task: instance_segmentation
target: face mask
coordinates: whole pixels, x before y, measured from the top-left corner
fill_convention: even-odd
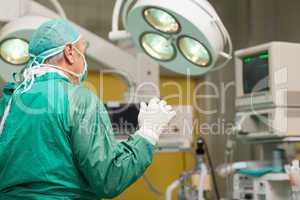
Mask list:
[[[75,47],[74,46],[75,51],[83,58],[84,63],[84,67],[83,71],[79,74],[76,73],[72,74],[75,75],[78,79],[80,83],[81,83],[87,79],[88,71],[88,66],[85,56]]]

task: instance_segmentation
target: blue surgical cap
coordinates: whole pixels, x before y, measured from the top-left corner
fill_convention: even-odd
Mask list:
[[[63,19],[55,19],[47,22],[41,25],[33,34],[30,40],[29,47],[29,53],[31,58],[29,62],[29,66],[40,64],[44,64],[45,60],[62,52],[66,43],[74,43],[78,41],[81,35],[71,26],[69,22]]]

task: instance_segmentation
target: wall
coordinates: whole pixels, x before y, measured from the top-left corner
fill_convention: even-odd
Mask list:
[[[148,170],[146,174],[149,179],[161,192],[165,192],[166,188],[170,183],[179,178],[182,172],[193,168],[193,158],[192,153],[188,152],[184,153],[160,153],[155,155],[153,163]],[[168,103],[172,105],[177,105],[181,101],[176,96],[181,96],[183,105],[193,104],[192,99],[192,95],[196,86],[196,80],[188,80],[184,78],[166,77],[161,77],[160,83],[161,95],[162,98],[167,98]],[[91,71],[87,84],[91,88],[97,93],[104,102],[122,100],[123,94],[127,89],[119,78],[109,75],[101,76],[97,73]],[[143,179],[140,179],[139,181],[129,188],[126,192],[115,200],[134,200],[143,199],[152,200],[163,199],[162,197],[158,197],[153,193],[150,192]],[[177,84],[179,87],[170,86],[168,83]],[[170,95],[175,96],[171,98]]]

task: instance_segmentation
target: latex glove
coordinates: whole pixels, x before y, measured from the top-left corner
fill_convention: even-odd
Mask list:
[[[162,133],[164,129],[176,114],[176,113],[171,106],[167,105],[166,101],[162,101],[157,98],[152,98],[154,99],[151,99],[148,105],[144,102],[141,103],[140,111],[138,119],[140,128],[138,132],[141,136],[148,140],[151,144],[155,145],[159,142],[159,137]]]

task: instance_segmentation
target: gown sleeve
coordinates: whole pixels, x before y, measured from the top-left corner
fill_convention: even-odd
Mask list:
[[[112,198],[118,195],[137,180],[140,176],[141,177],[152,161],[154,149],[153,145],[139,135],[135,134],[128,139],[128,141],[119,143],[115,140],[108,114],[104,106],[92,92],[82,86],[73,90],[69,95],[69,104],[70,114],[69,119],[71,134],[70,138],[76,162],[83,175],[97,195],[101,198]]]

